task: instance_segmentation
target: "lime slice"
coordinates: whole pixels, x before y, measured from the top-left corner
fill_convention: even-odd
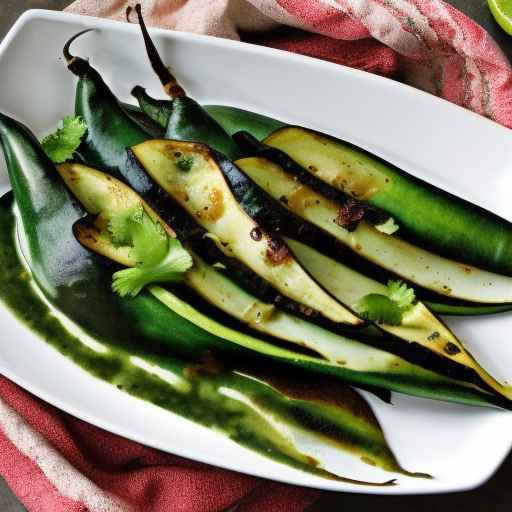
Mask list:
[[[488,0],[488,4],[491,11],[494,17],[497,22],[508,34],[512,35],[512,0]]]

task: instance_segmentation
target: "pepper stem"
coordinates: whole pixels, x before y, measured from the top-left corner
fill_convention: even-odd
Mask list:
[[[90,29],[86,29],[76,34],[69,39],[64,46],[63,51],[64,58],[65,58],[68,65],[68,66],[73,64],[73,63],[77,58],[70,53],[70,47],[71,45],[77,38],[86,33],[95,30],[91,28]]]
[[[143,18],[142,13],[141,4],[136,4],[135,9],[143,37],[148,57],[152,67],[163,86],[165,92],[172,98],[179,96],[186,96],[186,93],[180,85],[169,69],[163,62],[150,36]],[[127,20],[130,21],[131,7],[126,11]]]

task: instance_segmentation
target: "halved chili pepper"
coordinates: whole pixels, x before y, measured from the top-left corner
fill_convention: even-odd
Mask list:
[[[105,261],[82,247],[75,239],[72,228],[86,213],[67,191],[53,164],[46,156],[36,139],[27,128],[12,119],[0,114],[0,139],[5,155],[14,195],[19,209],[20,227],[26,240],[24,255],[42,292],[62,313],[82,327],[95,338],[113,343],[117,340],[127,347],[167,350],[199,360],[207,351],[222,355],[227,360],[271,360],[288,367],[298,367],[314,373],[323,373],[364,386],[385,388],[414,395],[475,405],[497,405],[509,408],[509,401],[485,392],[472,385],[451,379],[409,363],[394,355],[354,342],[360,354],[353,362],[354,368],[350,369],[346,363],[337,365],[322,359],[285,349],[225,326],[197,310],[176,295],[159,287],[153,287],[152,294],[144,292],[134,299],[127,300],[117,297],[110,289],[112,268],[105,265]]]

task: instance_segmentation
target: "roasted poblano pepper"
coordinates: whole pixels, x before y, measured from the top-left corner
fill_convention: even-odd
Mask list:
[[[400,466],[386,442],[378,421],[362,397],[346,386],[331,379],[319,378],[313,390],[292,372],[286,376],[253,364],[250,369],[243,366],[237,368],[223,367],[220,361],[206,359],[199,364],[192,364],[167,355],[151,353],[151,347],[135,346],[131,348],[119,343],[119,339],[93,347],[83,343],[63,327],[57,317],[51,315],[51,322],[46,321],[48,310],[37,294],[32,294],[32,285],[16,247],[16,232],[13,195],[9,192],[0,201],[0,257],[3,263],[1,273],[5,287],[0,293],[0,297],[15,313],[28,320],[35,331],[59,348],[69,357],[97,377],[107,381],[131,394],[153,402],[166,409],[223,432],[234,440],[324,477],[361,485],[391,485],[393,481],[383,482],[363,482],[341,476],[339,468],[333,471],[314,450],[315,443],[328,443],[332,449],[350,453],[364,461],[384,470],[417,477],[426,475],[407,472]],[[11,295],[8,290],[16,287],[16,294]],[[113,309],[104,311],[104,316],[109,316]]]
[[[401,235],[416,241],[428,249],[477,267],[508,276],[512,276],[512,224],[488,211],[437,188],[404,172],[390,164],[348,143],[300,127],[285,127],[272,134],[264,140],[265,144],[283,151],[306,170],[313,173],[316,177],[354,197],[365,200],[370,204],[383,209],[393,215],[400,226]]]
[[[125,123],[123,134],[128,132],[136,138],[140,137],[141,130],[126,114],[97,72],[86,71],[92,68],[87,62],[68,54],[67,57],[72,71],[82,71],[77,91],[77,107],[76,114],[83,116],[89,128],[89,134],[83,145],[86,148],[81,150],[81,154],[87,154],[87,163],[111,171],[115,176],[119,176],[147,201],[167,222],[168,213],[177,207],[169,201],[169,197],[162,188],[157,185],[140,166],[136,160],[120,156],[125,154],[124,139],[120,140],[110,126]],[[177,307],[176,311],[188,314],[194,314],[190,309],[178,307],[177,302],[173,299],[165,302],[169,307]],[[105,112],[116,117],[115,121],[108,125],[103,122]],[[98,83],[93,87],[81,87],[80,82],[84,80]],[[108,153],[109,158],[103,161],[101,148],[106,148],[113,151]],[[89,96],[88,91],[101,90],[105,94]],[[112,161],[118,162],[116,168],[110,165]],[[239,183],[230,183],[231,187],[239,186]],[[227,180],[231,177],[229,173],[225,173]],[[236,172],[236,180],[242,173]],[[157,294],[161,300],[166,300],[163,296]],[[94,109],[89,105],[93,99]],[[251,180],[246,180],[249,185]],[[437,366],[431,367],[437,370]],[[149,137],[144,135],[145,140]]]
[[[173,101],[162,101],[154,100],[147,95],[142,87],[134,87],[133,94],[137,99],[142,110],[151,118],[159,124],[165,127],[165,138],[201,142],[206,144],[233,160],[240,155],[238,146],[231,138],[231,134],[241,129],[245,129],[255,136],[261,138],[282,127],[283,123],[264,116],[243,110],[230,107],[216,106],[203,107],[187,95],[168,68],[162,61],[146,27],[141,11],[140,4],[135,7],[149,59],[153,69],[161,82],[166,94],[171,97]]]
[[[15,198],[19,209],[23,251],[35,279],[44,295],[69,318],[81,326],[98,340],[108,342],[118,340],[125,346],[156,348],[199,359],[206,353],[212,352],[230,360],[248,360],[267,358],[277,363],[326,374],[364,386],[385,388],[414,395],[475,405],[498,405],[509,408],[509,402],[483,391],[472,385],[453,380],[411,364],[396,356],[355,342],[346,345],[348,360],[339,365],[329,362],[324,359],[285,349],[228,327],[201,312],[170,291],[153,285],[149,292],[130,300],[122,299],[113,294],[110,287],[112,271],[103,260],[81,246],[73,236],[72,225],[87,213],[69,195],[56,171],[29,130],[10,118],[0,115],[0,137],[4,151]]]
[[[203,142],[214,148],[232,160],[239,155],[239,150],[236,144],[216,120],[207,113],[199,103],[189,97],[166,66],[164,66],[150,37],[141,14],[140,4],[137,4],[136,9],[148,54],[155,72],[161,81],[165,91],[173,100],[172,109],[167,121],[165,137],[172,139]]]
[[[275,196],[286,199],[291,210],[298,215],[308,220],[358,254],[388,271],[420,286],[431,299],[436,311],[463,314],[478,314],[499,312],[511,309],[512,281],[510,277],[488,272],[437,255],[400,239],[401,230],[389,237],[364,221],[375,214],[371,206],[364,202],[355,205],[361,213],[362,222],[348,230],[336,219],[335,223],[329,221],[346,210],[346,205],[352,206],[353,199],[331,183],[327,183],[317,176],[318,172],[308,171],[299,165],[281,150],[260,142],[248,133],[238,132],[234,137],[246,154],[258,157],[240,160],[239,165],[248,166],[247,171],[253,180],[267,183],[267,189],[271,188]],[[303,208],[305,202],[318,205],[317,212],[312,208]],[[323,222],[328,216],[329,222]],[[320,145],[316,150],[321,151]]]

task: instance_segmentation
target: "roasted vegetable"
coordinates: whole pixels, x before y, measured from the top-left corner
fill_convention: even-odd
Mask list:
[[[356,325],[361,322],[343,306],[336,302],[317,285],[297,263],[285,245],[275,234],[267,232],[252,219],[241,207],[233,195],[225,178],[221,167],[232,166],[230,162],[220,157],[215,158],[206,146],[194,143],[166,140],[154,140],[134,146],[131,150],[146,172],[184,208],[208,233],[228,256],[238,259],[267,281],[283,295],[316,311],[335,322],[342,322]]]
[[[147,252],[152,259],[154,250],[160,251],[159,245],[163,244],[162,253],[166,252],[169,238],[175,238],[175,232],[131,189],[116,179],[94,169],[78,164],[63,164],[57,168],[67,186],[92,217],[81,218],[74,226],[75,235],[82,245],[124,266],[133,268],[114,273],[114,288],[117,292],[119,276],[132,270],[137,271],[145,278],[144,284],[172,282],[174,277],[168,278],[166,266],[159,263],[161,257],[157,258],[157,270],[163,266],[164,273],[138,266],[139,261],[147,259]],[[204,299],[229,315],[263,333],[307,348],[334,363],[340,358],[340,347],[346,339],[277,309],[274,305],[260,301],[204,261],[189,246],[183,258],[187,264],[182,280]],[[138,245],[131,240],[132,220],[135,211],[135,227],[137,231],[142,222],[143,232]],[[187,263],[190,256],[195,260],[192,267]],[[174,262],[170,272],[175,272]]]
[[[238,355],[246,361],[255,353],[302,368],[333,375],[364,387],[379,387],[416,395],[477,405],[497,403],[503,406],[507,403],[472,386],[444,377],[405,361],[399,357],[332,333],[279,311],[256,326],[259,330],[307,347],[324,356],[317,358],[283,349],[224,326],[202,314],[168,291],[157,287],[151,290],[162,300],[184,316],[179,320],[156,307],[144,293],[129,301],[119,301],[109,289],[110,273],[99,260],[83,261],[92,285],[100,280],[101,286],[93,289],[99,296],[95,304],[104,311],[111,311],[107,318],[118,318],[122,325],[113,325],[110,321],[100,324],[88,315],[91,307],[82,300],[83,288],[79,287],[61,303],[61,310],[71,318],[95,329],[96,336],[108,338],[116,333],[123,334],[124,324],[128,331],[126,342],[132,338],[149,347],[162,344],[177,352],[198,358],[208,350],[223,355]],[[261,308],[266,313],[270,306],[262,304],[213,269],[199,261],[194,276],[187,275],[185,281],[210,302],[245,321],[245,313]],[[127,203],[126,195],[113,191],[120,203],[109,200],[98,184],[84,186],[79,179],[85,175],[71,172],[76,166],[65,165],[58,168],[69,184],[74,187],[91,213],[99,213],[98,208],[123,206]],[[76,232],[80,240],[88,247],[126,266],[130,265],[130,253],[112,245],[111,239],[102,237],[98,225],[106,225],[104,221],[92,226],[95,230],[82,232],[83,225],[78,223]],[[82,215],[75,205],[69,218],[63,218],[52,228],[60,234],[59,240],[66,246],[72,245],[71,232],[67,230],[67,223],[82,219]],[[190,319],[196,325],[205,327],[211,335],[204,331],[191,329]],[[76,270],[68,275],[71,280],[80,279],[80,273]],[[43,225],[50,221],[44,216],[38,221]],[[51,249],[61,252],[62,246],[51,245]],[[45,193],[45,200],[49,201],[53,194]],[[46,172],[53,176],[54,172],[51,166]],[[85,273],[77,259],[77,268]],[[70,201],[65,195],[64,205]],[[33,167],[24,171],[33,173]],[[220,338],[212,333],[220,333]]]
[[[474,371],[485,384],[504,396],[512,398],[512,387],[503,385],[486,372],[447,327],[443,324],[420,302],[416,302],[405,309],[398,325],[383,323],[378,323],[380,328],[406,342],[412,344],[417,344],[445,359]],[[368,295],[379,295],[384,298],[389,297],[389,290],[386,286],[369,279],[342,264],[327,257],[307,246],[296,241],[287,238],[287,242],[299,260],[315,279],[343,303],[357,305]]]
[[[358,350],[365,350],[353,369],[332,364],[324,360],[281,348],[225,327],[201,314],[174,295],[158,287],[153,287],[151,291],[167,304],[167,308],[145,293],[131,300],[121,299],[111,292],[110,285],[111,271],[96,257],[76,242],[70,226],[85,215],[81,207],[72,201],[53,166],[29,130],[8,117],[0,115],[0,138],[6,157],[9,174],[20,213],[20,227],[25,240],[24,253],[31,270],[43,293],[71,320],[79,324],[99,340],[118,340],[127,346],[133,346],[133,340],[148,347],[170,347],[174,352],[197,358],[209,350],[230,359],[240,357],[247,361],[257,356],[262,356],[279,362],[330,375],[366,386],[377,386],[421,396],[477,405],[498,404],[508,408],[508,402],[469,385],[446,378],[408,363],[393,355],[358,344]]]
[[[285,127],[275,132],[264,140],[265,144],[283,151],[304,169],[335,188],[384,210],[394,217],[400,227],[400,236],[407,236],[432,251],[493,272],[512,276],[512,224],[489,212],[412,176],[368,153],[354,146],[307,129],[295,127]]]
[[[75,239],[72,232],[72,225],[84,215],[82,208],[74,202],[64,186],[52,163],[29,130],[15,121],[0,114],[0,137],[15,198],[20,213],[19,230],[24,236],[24,254],[35,279],[45,296],[69,318],[89,330],[94,337],[100,340],[116,339],[131,346],[133,339],[139,339],[143,343],[158,346],[166,342],[170,344],[187,341],[193,334],[188,324],[146,295],[130,301],[125,301],[113,294],[110,287],[111,271],[103,265],[102,260],[81,246]],[[167,325],[175,319],[173,335],[169,335]],[[152,318],[153,322],[147,323],[147,318]]]
[[[79,159],[89,165],[97,166],[107,171],[115,174],[129,165],[126,151],[120,149],[139,143],[149,138],[148,133],[126,113],[100,75],[85,59],[71,55],[70,46],[75,39],[89,30],[77,34],[66,43],[63,52],[70,71],[79,77],[76,90],[75,103],[75,115],[83,119],[87,127],[87,134],[77,152]],[[106,131],[113,135],[108,137],[104,136]]]
[[[232,135],[242,129],[258,139],[262,139],[283,126],[285,124],[273,119],[253,112],[229,106],[215,105],[202,105],[202,107],[224,130],[228,135]],[[136,86],[132,91],[133,96],[136,98],[141,111],[145,114],[161,128],[159,132],[152,131],[151,134],[156,138],[162,138],[164,134],[173,110],[173,100],[160,100],[150,97],[142,86]],[[133,107],[126,106],[129,112],[133,111]]]
[[[512,301],[512,278],[482,270],[450,260],[434,254],[397,237],[384,234],[363,219],[352,232],[339,221],[344,212],[343,204],[332,201],[295,178],[294,174],[284,171],[282,167],[261,157],[239,159],[235,164],[259,186],[288,209],[305,220],[317,226],[360,255],[411,282],[446,296],[483,303],[508,303]]]
[[[139,3],[136,10],[147,51],[152,67],[160,80],[165,91],[173,99],[172,108],[166,125],[165,138],[198,142],[202,142],[217,150],[231,159],[236,158],[239,154],[238,146],[216,120],[207,113],[199,103],[189,97],[168,68],[162,62],[146,28]]]
[[[314,390],[300,381],[301,375],[290,372],[285,375],[276,368],[264,367],[253,363],[251,368],[222,366],[222,362],[206,359],[197,364],[150,352],[150,347],[128,347],[115,340],[93,346],[83,343],[67,330],[33,291],[34,285],[16,248],[17,242],[12,193],[0,198],[0,275],[4,284],[0,292],[0,300],[32,328],[34,332],[92,374],[132,394],[225,434],[235,441],[283,461],[321,476],[363,485],[371,484],[346,478],[325,464],[321,453],[312,453],[317,445],[327,443],[334,452],[348,453],[384,470],[412,476],[427,476],[405,471],[399,464],[389,447],[376,418],[363,398],[345,385],[332,379],[319,377]],[[98,345],[106,349],[98,351]],[[376,482],[370,485],[386,485]]]

